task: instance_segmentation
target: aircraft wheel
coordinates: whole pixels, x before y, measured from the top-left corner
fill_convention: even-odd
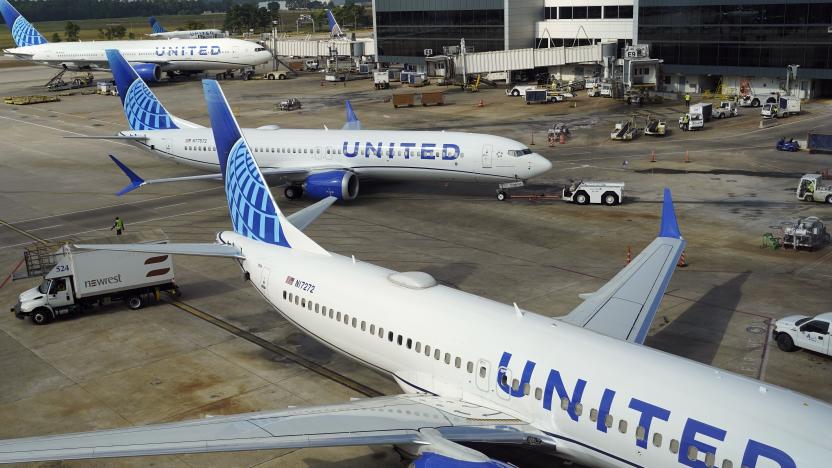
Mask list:
[[[303,195],[303,190],[296,186],[288,186],[284,191],[286,198],[292,200],[298,199]]]
[[[508,196],[507,192],[500,190],[502,191],[498,191],[496,196],[498,201],[503,201],[507,200]]]

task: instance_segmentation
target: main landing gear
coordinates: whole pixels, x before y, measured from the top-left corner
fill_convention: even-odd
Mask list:
[[[303,188],[298,186],[290,185],[283,191],[287,199],[292,200],[300,199],[303,194]]]

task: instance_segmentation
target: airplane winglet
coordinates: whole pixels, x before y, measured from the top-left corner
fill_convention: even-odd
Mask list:
[[[342,129],[349,130],[361,130],[361,125],[360,121],[354,111],[349,100],[345,100],[346,118],[346,122]]]
[[[676,216],[670,189],[666,187],[664,190],[664,194],[661,223],[659,237],[665,237],[678,239],[682,238]]]
[[[130,183],[121,190],[115,194],[118,196],[121,196],[134,190],[140,187],[145,184],[145,180],[143,179],[113,155],[108,155],[113,161],[125,174],[130,179]]]

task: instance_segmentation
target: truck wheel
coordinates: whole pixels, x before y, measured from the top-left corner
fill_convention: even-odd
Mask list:
[[[135,310],[140,309],[143,305],[143,300],[141,296],[137,295],[133,296],[129,296],[127,300],[127,304],[130,309]]]
[[[273,74],[268,74],[267,77],[268,80],[273,80],[275,79],[275,75]]]
[[[805,201],[812,202],[814,201],[814,199],[812,195],[806,195],[804,198]]]
[[[609,193],[604,194],[603,199],[603,203],[608,206],[612,206],[618,204],[618,198],[616,194],[607,192]]]
[[[40,308],[32,312],[31,318],[32,322],[37,325],[44,325],[49,323],[53,320],[53,316],[52,312],[48,309],[44,308]]]
[[[498,191],[497,194],[497,200],[500,201],[505,201],[508,197],[508,196],[507,192],[503,191]]]
[[[516,97],[520,95],[520,92],[517,90],[513,90],[511,93],[512,96]]]
[[[826,199],[826,203],[831,204],[832,204],[832,195],[828,195]]]
[[[755,108],[760,106],[760,102],[759,99],[756,98],[752,100],[751,105],[752,107],[756,107]]]
[[[779,349],[786,352],[792,352],[797,350],[792,339],[788,334],[784,333],[780,333],[777,337],[776,341]]]
[[[278,76],[278,80],[284,80],[286,79],[286,75],[284,74],[279,74]]]
[[[580,205],[585,205],[589,203],[589,199],[588,195],[584,192],[579,192],[575,197],[575,202]]]

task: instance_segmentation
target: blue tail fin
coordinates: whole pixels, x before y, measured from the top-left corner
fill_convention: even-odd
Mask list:
[[[0,12],[11,31],[12,38],[18,47],[22,47],[42,44],[47,43],[46,39],[6,0],[0,0]]]
[[[225,187],[232,225],[235,232],[251,239],[289,248],[298,248],[319,253],[327,252],[287,221],[279,209],[264,178],[234,117],[219,84],[214,80],[203,80],[203,88]]]
[[[151,130],[174,129],[180,128],[174,123],[172,116],[164,107],[132,67],[123,57],[118,50],[108,49],[106,53],[110,66],[123,106],[126,118],[132,130]]]
[[[333,14],[331,10],[326,10],[327,20],[328,20],[330,32],[332,37],[343,37],[343,32],[335,19]]]
[[[165,28],[157,21],[155,17],[152,16],[148,18],[150,25],[151,25],[152,33],[162,33],[167,32]]]
[[[342,128],[342,129],[347,130],[361,130],[361,124],[353,109],[349,100],[345,101],[346,115],[346,122]]]

